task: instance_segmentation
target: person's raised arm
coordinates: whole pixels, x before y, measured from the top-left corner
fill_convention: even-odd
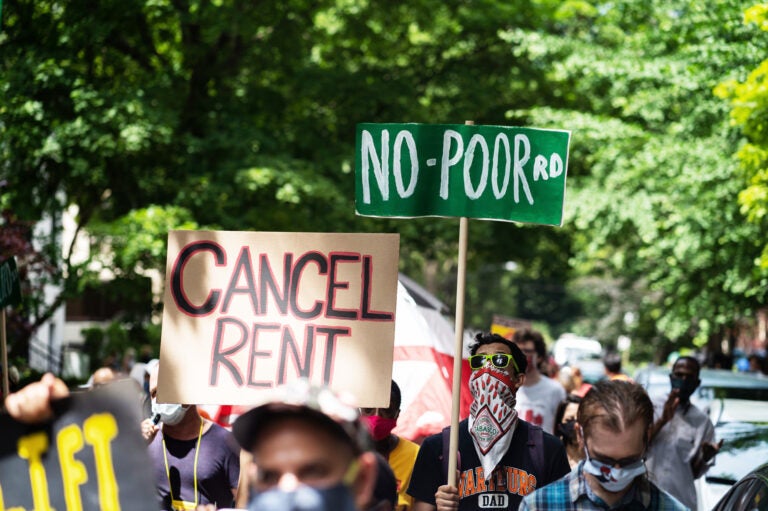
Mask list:
[[[680,400],[678,396],[678,390],[676,389],[671,391],[664,405],[662,414],[652,425],[650,433],[650,441],[652,442],[659,432],[671,419],[680,403]]]

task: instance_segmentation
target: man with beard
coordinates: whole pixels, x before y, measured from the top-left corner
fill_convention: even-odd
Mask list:
[[[690,402],[690,397],[700,384],[699,374],[701,369],[699,363],[694,357],[684,356],[677,359],[672,368],[670,379],[672,389],[666,399],[660,399],[655,402],[656,421],[653,428],[647,463],[649,474],[656,484],[692,509],[696,509],[696,496],[694,480],[704,475],[714,462],[714,458],[724,442],[714,443],[714,428],[707,414],[702,411]]]
[[[459,423],[458,488],[446,484],[443,438],[448,435],[438,434],[426,438],[420,449],[414,468],[408,492],[414,499],[413,511],[433,511],[489,509],[516,510],[523,496],[561,477],[570,470],[563,444],[556,437],[518,418],[515,408],[516,392],[525,381],[526,357],[514,343],[496,334],[483,333],[477,335],[470,349],[469,365],[473,371],[468,384],[473,397],[469,418]]]
[[[566,476],[524,498],[519,510],[576,511],[623,510],[669,511],[682,511],[688,508],[649,481],[646,475],[645,459],[653,421],[653,404],[641,385],[619,380],[606,380],[596,383],[585,396],[579,407],[575,428],[579,445],[586,457]]]
[[[162,510],[167,511],[194,510],[198,505],[213,504],[221,508],[233,507],[238,486],[240,467],[240,449],[231,432],[199,415],[196,405],[160,404],[156,402],[158,374],[158,364],[149,369],[149,380],[153,418],[144,420],[141,425],[142,433],[149,444],[149,452],[152,463]],[[163,426],[158,428],[157,421]]]

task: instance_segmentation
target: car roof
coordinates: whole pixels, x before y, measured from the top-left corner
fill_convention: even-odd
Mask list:
[[[700,372],[700,378],[702,382],[701,387],[726,388],[763,388],[768,389],[768,377],[760,374],[750,373],[736,372],[724,369],[718,369],[702,368]],[[668,378],[672,367],[660,366],[647,366],[637,370],[634,380],[644,384],[648,383],[652,384],[662,382],[668,383]]]
[[[700,373],[701,384],[690,400],[709,414],[713,423],[739,421],[757,423],[768,423],[768,377],[749,373],[740,373],[719,369],[702,369]],[[668,394],[670,390],[669,375],[670,369],[665,367],[646,367],[635,372],[635,380],[644,386],[652,398]]]

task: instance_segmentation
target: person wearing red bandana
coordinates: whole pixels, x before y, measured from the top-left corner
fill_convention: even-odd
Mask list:
[[[419,445],[411,441],[392,434],[392,430],[396,427],[402,399],[400,389],[394,379],[391,384],[391,392],[389,408],[361,408],[361,418],[367,425],[374,441],[375,450],[385,458],[394,473],[397,485],[398,499],[395,511],[410,511],[414,499],[406,493],[410,480],[415,460],[419,449]]]
[[[526,357],[514,343],[496,334],[479,333],[470,347],[469,365],[472,370],[468,384],[473,397],[469,417],[459,423],[458,487],[447,485],[443,451],[443,434],[436,434],[426,438],[420,449],[414,468],[408,492],[414,499],[413,511],[464,511],[481,509],[502,510],[515,510],[524,496],[568,473],[569,467],[565,450],[560,440],[553,435],[519,418],[515,409],[517,391],[525,381]]]

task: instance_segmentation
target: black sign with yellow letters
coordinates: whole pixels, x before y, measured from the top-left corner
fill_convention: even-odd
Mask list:
[[[103,511],[152,510],[159,509],[147,448],[140,431],[141,413],[141,389],[131,380],[116,382],[91,391],[77,393],[55,404],[56,418],[50,423],[34,425],[21,424],[3,413],[0,418],[0,511],[49,510],[63,510],[74,511],[99,509]]]

